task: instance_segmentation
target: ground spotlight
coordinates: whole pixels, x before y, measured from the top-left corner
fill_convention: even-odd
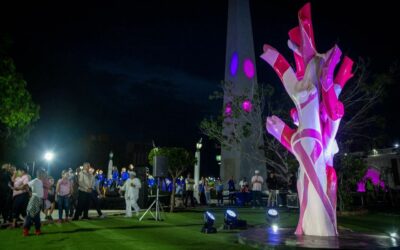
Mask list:
[[[239,220],[238,218],[238,214],[234,211],[230,209],[228,209],[225,211],[224,222],[224,229],[243,229],[247,228],[247,222],[244,220]]]
[[[270,209],[268,209],[266,215],[266,220],[271,224],[276,224],[279,220],[279,214],[277,210],[272,208]]]
[[[225,223],[231,225],[235,224],[237,220],[237,214],[232,210],[228,209],[227,211],[226,209],[225,216]]]
[[[204,224],[202,228],[201,232],[206,233],[216,233],[217,231],[215,227],[213,227],[215,221],[215,217],[211,212],[207,211],[204,214]]]
[[[277,224],[273,224],[271,227],[272,231],[275,233],[277,233],[279,228]]]
[[[270,226],[271,224],[271,232],[275,234],[276,233],[277,233],[279,228],[278,226],[279,218],[279,214],[277,210],[272,208],[270,209],[268,209],[266,213],[266,219],[269,224]]]

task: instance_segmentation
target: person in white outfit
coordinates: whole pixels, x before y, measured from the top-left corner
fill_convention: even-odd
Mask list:
[[[251,180],[252,186],[252,193],[253,197],[252,202],[253,209],[257,204],[257,201],[260,207],[262,207],[262,194],[261,194],[263,182],[264,182],[263,178],[259,175],[259,170],[255,170],[255,174],[252,178]]]
[[[125,196],[124,194],[126,205],[126,213],[125,217],[132,217],[132,206],[134,209],[137,217],[138,215],[139,217],[139,212],[140,208],[137,203],[137,201],[139,197],[139,189],[141,188],[141,184],[140,180],[136,177],[136,173],[133,171],[129,171],[129,175],[130,177],[124,184],[121,189],[121,191],[125,191]]]

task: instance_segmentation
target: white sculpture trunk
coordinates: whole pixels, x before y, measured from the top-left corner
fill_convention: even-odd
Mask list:
[[[264,53],[261,57],[272,66],[280,78],[287,92],[295,104],[295,108],[291,110],[291,116],[297,128],[292,129],[276,116],[268,117],[266,124],[268,132],[281,142],[298,160],[300,168],[297,185],[300,204],[300,212],[299,221],[295,233],[300,234],[322,236],[337,236],[336,209],[337,177],[333,164],[333,157],[339,151],[335,139],[340,122],[344,112],[343,104],[338,100],[340,93],[348,79],[352,77],[351,71],[353,62],[349,58],[345,58],[335,78],[333,77],[335,68],[340,60],[341,52],[336,45],[325,54],[316,53],[312,27],[310,5],[306,4],[299,12],[299,25],[288,32],[290,39],[288,44],[294,53],[296,64],[296,73],[285,58],[276,50],[268,45],[264,45]]]

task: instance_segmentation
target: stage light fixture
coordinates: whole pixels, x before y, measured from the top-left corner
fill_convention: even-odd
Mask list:
[[[238,217],[236,213],[232,210],[228,209],[227,211],[226,209],[225,216],[225,223],[229,225],[232,225],[236,223]]]
[[[273,224],[271,227],[272,231],[275,233],[277,233],[279,228],[277,224]]]
[[[266,220],[271,224],[277,223],[279,219],[279,214],[277,210],[272,208],[270,209],[268,209],[266,215]]]
[[[215,217],[211,212],[207,211],[204,214],[204,224],[201,231],[203,233],[216,233],[217,231],[215,227],[213,227],[215,221]]]
[[[227,230],[234,229],[246,229],[247,227],[247,221],[243,220],[239,220],[238,217],[239,217],[237,213],[234,211],[230,209],[228,209],[225,211],[224,222],[224,229],[229,229]]]
[[[268,223],[270,226],[270,232],[274,234],[275,234],[278,232],[279,228],[278,224],[279,222],[279,213],[276,209],[270,208],[272,209],[268,209],[266,213],[266,219]]]

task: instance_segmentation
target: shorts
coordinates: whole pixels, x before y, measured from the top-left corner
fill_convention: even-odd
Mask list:
[[[50,195],[49,193],[48,198],[48,200],[52,203],[56,202],[55,201],[55,195]]]
[[[52,203],[47,199],[45,201],[43,198],[43,204],[42,205],[43,209],[49,209],[50,208]]]

